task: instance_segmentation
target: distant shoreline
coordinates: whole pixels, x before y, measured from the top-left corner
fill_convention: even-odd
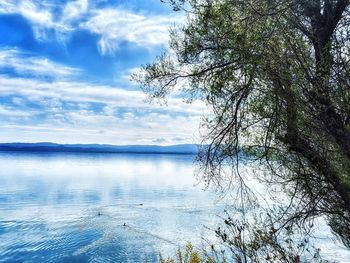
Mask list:
[[[56,150],[49,151],[29,150],[8,150],[0,149],[0,153],[51,153],[70,153],[95,154],[99,153],[104,154],[140,154],[138,155],[146,154],[163,155],[161,154],[168,155],[195,155],[198,153],[184,152],[147,152],[127,151],[77,151],[73,150],[65,151],[54,151]]]
[[[194,155],[198,153],[198,145],[192,144],[186,144],[165,146],[153,145],[127,145],[123,146],[111,145],[105,145],[91,144],[87,145],[81,144],[66,144],[44,143],[0,143],[0,152],[21,152],[44,153],[93,153],[116,154],[169,154]]]

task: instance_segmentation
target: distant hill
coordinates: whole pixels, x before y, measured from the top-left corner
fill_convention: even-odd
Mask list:
[[[46,142],[39,143],[0,143],[0,151],[32,152],[70,152],[103,153],[150,153],[157,154],[198,154],[198,145],[192,144],[183,144],[167,146],[149,145],[127,145],[123,146],[119,145],[93,144],[58,144]]]

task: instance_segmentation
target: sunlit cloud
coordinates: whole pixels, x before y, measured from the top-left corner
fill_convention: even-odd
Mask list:
[[[62,81],[52,82],[46,82],[38,80],[18,78],[10,78],[0,75],[0,91],[2,95],[20,95],[38,101],[43,100],[47,100],[47,98],[56,98],[60,100],[76,102],[93,102],[122,107],[148,108],[150,107],[175,112],[183,113],[202,114],[205,112],[206,108],[204,103],[200,101],[195,101],[191,104],[184,103],[182,99],[176,98],[169,98],[167,104],[167,105],[150,104],[146,103],[147,96],[142,91],[128,90],[121,88],[109,86],[97,85],[81,82],[66,82]]]
[[[0,47],[0,115],[2,119],[0,134],[2,142],[30,142],[49,141],[61,143],[100,143],[123,144],[167,144],[192,143],[196,137],[201,118],[208,110],[202,101],[195,101],[191,104],[186,103],[175,95],[169,98],[166,104],[148,103],[147,96],[135,84],[130,82],[130,74],[137,72],[143,59],[157,53],[167,44],[169,27],[183,22],[183,17],[176,15],[170,15],[150,9],[146,10],[117,2],[109,2],[82,0],[56,2],[47,0],[2,0],[0,4],[0,14],[6,14],[11,16],[3,16],[4,21],[9,19],[11,25],[13,19],[11,15],[20,16],[25,19],[24,25],[19,25],[18,33],[22,37],[14,38],[17,45],[12,46],[6,42]],[[28,24],[32,28],[34,35],[28,34]],[[106,71],[100,70],[97,65],[108,67]],[[25,45],[28,37],[29,45]],[[125,61],[131,62],[124,66]],[[133,62],[137,58],[140,62]]]
[[[89,5],[88,0],[84,0],[68,1],[68,3],[62,6],[62,10],[59,16],[52,9],[53,5],[48,1],[24,0],[2,0],[0,3],[0,14],[18,14],[24,17],[27,21],[31,23],[35,37],[40,40],[47,40],[51,35],[60,38],[61,34],[64,35],[76,30],[76,25],[73,24],[84,15],[88,10]],[[49,34],[53,32],[55,34]]]
[[[0,49],[0,70],[8,68],[13,69],[17,73],[23,75],[28,75],[40,77],[64,78],[76,75],[81,71],[75,68],[69,67],[52,61],[46,58],[42,57],[30,56],[21,51],[17,49],[11,48],[13,49]]]
[[[37,39],[45,39],[47,36],[48,30],[52,29],[59,31],[66,31],[71,30],[66,25],[55,21],[54,17],[47,3],[44,1],[38,2],[40,1],[22,0],[17,1],[7,0],[2,0],[0,3],[0,13],[9,14],[18,14],[22,16],[29,21],[32,25],[33,31]]]
[[[31,119],[24,122],[18,108],[18,118],[9,122],[0,133],[2,138],[13,138],[10,134],[16,134],[14,130],[21,133],[21,138],[26,138],[24,134],[36,141],[42,140],[46,141],[50,139],[57,142],[73,143],[77,141],[89,143],[96,142],[126,144],[138,143],[143,144],[152,144],[156,142],[164,144],[192,142],[198,129],[200,120],[206,109],[205,105],[199,100],[190,105],[177,98],[170,98],[166,107],[156,104],[145,103],[146,95],[139,91],[130,91],[116,87],[90,84],[90,83],[67,81],[54,81],[48,82],[40,80],[17,78],[12,78],[5,76],[0,76],[0,92],[2,96],[12,97],[17,101],[23,98],[32,105],[41,109],[41,116],[38,121],[34,113],[30,114]],[[0,113],[6,114],[10,110],[0,109]],[[25,113],[29,108],[23,108],[23,116],[28,117]],[[93,105],[97,103],[102,106],[98,109]],[[166,138],[160,142],[159,138]],[[177,138],[183,137],[182,141]],[[33,127],[33,123],[38,124]]]
[[[7,117],[26,117],[31,116],[32,113],[19,110],[13,108],[5,107],[1,105],[0,106],[0,115],[2,118]]]
[[[87,30],[94,34],[98,35],[100,38],[97,44],[99,49],[100,53],[104,55],[112,53],[117,50],[121,42],[126,41],[137,46],[149,47],[167,44],[169,37],[169,28],[183,21],[183,16],[147,15],[138,13],[116,6],[100,9],[96,8],[93,3],[86,0],[69,1],[63,6],[58,14],[52,10],[52,4],[46,1],[24,0],[13,1],[11,0],[4,0],[0,2],[0,14],[18,14],[22,16],[30,22],[34,33],[37,39],[44,40],[52,36],[61,40],[71,33],[80,30]]]
[[[66,24],[78,19],[88,11],[89,3],[89,1],[87,0],[78,0],[76,1],[70,1],[64,6],[62,14],[61,23]]]
[[[98,44],[101,54],[111,53],[116,49],[117,49],[122,41],[126,41],[141,46],[150,47],[148,46],[167,44],[169,37],[169,28],[181,20],[180,17],[164,16],[147,16],[130,12],[126,10],[110,8],[109,9],[95,10],[92,17],[86,22],[81,25],[82,28],[87,29],[101,37]]]

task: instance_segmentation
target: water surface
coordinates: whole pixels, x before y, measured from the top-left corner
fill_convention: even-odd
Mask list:
[[[178,247],[183,247],[188,240],[198,247],[207,246],[207,239],[213,240],[213,232],[207,228],[214,229],[221,220],[218,216],[226,208],[213,192],[203,191],[194,176],[193,155],[134,154],[123,154],[23,153],[0,153],[0,262],[50,262],[54,263],[73,262],[144,262],[146,258],[153,263],[160,251],[164,255],[174,255]],[[350,262],[350,251],[344,248],[332,235],[325,222],[321,221],[317,227],[315,244],[326,258],[340,262]],[[260,194],[263,198],[268,190],[260,190]]]
[[[160,251],[165,254],[173,254],[178,246],[182,246],[189,240],[197,244],[202,244],[201,235],[208,232],[204,226],[214,226],[218,220],[216,213],[224,208],[216,203],[212,193],[203,191],[201,186],[197,184],[193,174],[192,155],[96,154],[74,154],[60,153],[52,154],[0,153],[0,262],[143,262],[147,258],[152,262]]]

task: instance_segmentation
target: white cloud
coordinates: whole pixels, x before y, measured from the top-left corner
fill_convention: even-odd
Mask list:
[[[61,21],[61,23],[66,24],[79,18],[88,11],[88,8],[89,4],[88,0],[79,0],[75,1],[69,1],[65,6],[63,9]]]
[[[184,22],[184,17],[179,15],[175,16],[170,15],[147,15],[130,11],[117,6],[100,9],[96,8],[96,2],[85,0],[68,1],[66,5],[61,8],[61,12],[54,13],[54,5],[45,0],[41,1],[33,0],[0,0],[0,13],[13,14],[20,14],[31,23],[36,39],[43,40],[53,36],[61,40],[65,40],[70,33],[80,29],[84,29],[100,36],[100,39],[97,44],[101,54],[113,53],[122,41],[127,41],[139,46],[149,47],[166,44],[169,38],[168,29],[176,23],[178,24]]]
[[[20,74],[24,74],[44,77],[61,78],[70,77],[79,73],[80,72],[77,68],[68,67],[58,63],[53,62],[46,58],[29,56],[22,52],[17,49],[0,49],[0,68],[10,68]]]
[[[181,21],[179,17],[165,16],[147,16],[130,12],[122,9],[111,8],[109,9],[95,10],[92,17],[85,23],[81,24],[81,28],[87,29],[96,34],[100,35],[99,49],[102,54],[112,53],[117,48],[121,41],[127,41],[136,44],[136,45],[150,47],[148,46],[166,44],[169,38],[169,28],[175,24],[173,23]]]
[[[35,37],[40,40],[44,40],[48,38],[48,33],[51,29],[57,34],[65,34],[75,30],[71,23],[76,19],[80,18],[88,9],[88,0],[84,0],[70,1],[63,7],[61,16],[57,17],[52,10],[53,5],[46,1],[28,0],[2,0],[0,3],[0,13],[11,14],[19,14],[29,21],[31,23]]]
[[[66,101],[80,103],[87,102],[91,103],[92,102],[101,103],[115,107],[122,107],[145,108],[164,110],[170,111],[176,113],[182,113],[202,115],[207,110],[204,103],[200,101],[195,101],[191,104],[187,104],[178,98],[169,98],[167,106],[162,106],[157,104],[151,105],[145,103],[146,99],[146,95],[140,91],[132,91],[105,85],[97,85],[81,82],[61,81],[47,82],[31,79],[11,78],[0,75],[0,93],[3,95],[23,96],[38,101],[43,100],[47,100],[47,98],[55,98]]]
[[[197,101],[190,105],[177,98],[170,98],[166,106],[146,104],[146,95],[140,91],[132,91],[117,87],[72,80],[80,76],[81,70],[57,63],[42,57],[35,57],[16,49],[0,49],[0,70],[6,73],[8,68],[14,70],[19,77],[9,77],[9,75],[0,75],[0,95],[3,99],[4,105],[0,105],[0,114],[3,121],[0,135],[1,141],[25,141],[29,142],[48,141],[67,143],[92,143],[141,144],[158,143],[167,144],[192,141],[193,136],[196,132],[202,115],[207,110],[204,103]],[[162,16],[146,15],[123,10],[118,7],[99,10],[93,4],[97,2],[85,0],[70,1],[58,11],[56,6],[45,0],[0,0],[0,13],[13,14],[20,14],[30,22],[37,39],[45,39],[54,33],[55,37],[65,36],[78,29],[84,29],[100,36],[99,47],[101,53],[106,54],[115,50],[123,40],[135,45],[148,47],[165,44],[168,39],[168,28],[180,18]],[[120,72],[121,83],[126,81],[125,72]],[[94,103],[100,106],[94,108]]]
[[[51,12],[48,10],[39,6],[37,3],[30,1],[26,0],[28,1],[21,1],[18,6],[18,12],[34,24],[39,25],[44,27],[48,27],[50,28],[55,27],[55,23],[53,22],[53,18]]]
[[[199,118],[173,118],[168,121],[158,122],[151,125],[147,123],[149,117],[145,117],[138,120],[118,118],[110,116],[105,116],[88,112],[73,112],[69,113],[65,113],[65,119],[53,114],[51,119],[44,120],[36,125],[19,123],[11,123],[2,125],[0,133],[3,142],[31,142],[50,141],[60,143],[69,143],[73,144],[77,143],[124,144],[167,144],[190,143],[196,142],[196,133],[198,126]],[[23,116],[14,116],[19,120]]]
[[[0,116],[2,116],[2,118],[7,117],[27,117],[31,115],[32,113],[27,112],[11,108],[5,107],[1,105],[0,106]]]
[[[41,40],[47,38],[47,30],[52,29],[56,31],[62,32],[70,30],[66,25],[55,21],[54,17],[50,9],[48,4],[44,1],[26,0],[19,0],[15,1],[9,0],[2,0],[0,3],[0,13],[13,14],[20,14],[29,21],[32,25],[33,31],[36,37]]]
[[[0,13],[14,13],[17,11],[17,7],[16,9],[18,3],[16,1],[10,0],[4,0],[0,2]]]
[[[144,144],[158,142],[164,144],[169,144],[183,142],[193,142],[193,138],[197,133],[202,115],[207,110],[204,104],[198,101],[193,104],[189,105],[176,98],[170,98],[167,107],[145,104],[146,95],[139,91],[129,91],[116,87],[80,82],[56,81],[48,82],[31,79],[12,78],[5,76],[0,76],[0,95],[13,97],[17,103],[21,97],[32,105],[38,105],[42,116],[38,119],[35,112],[21,115],[21,109],[17,110],[11,121],[3,124],[0,133],[1,140],[12,141],[50,141],[66,143],[91,143]],[[6,108],[0,109],[0,114],[11,116],[10,109]],[[94,109],[91,103],[98,103],[103,106],[98,110]],[[23,114],[29,111],[21,106]],[[32,118],[27,121],[23,122],[24,118]],[[162,142],[156,139],[165,138]],[[74,105],[67,108],[67,104]],[[183,141],[178,139],[183,137]]]

